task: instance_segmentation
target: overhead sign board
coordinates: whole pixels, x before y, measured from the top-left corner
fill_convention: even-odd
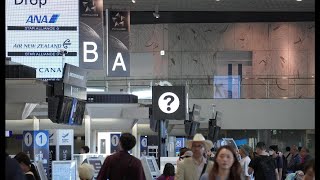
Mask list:
[[[171,119],[180,120],[185,120],[186,118],[186,100],[185,87],[183,86],[153,86],[152,89],[152,112],[153,118],[157,120]]]
[[[63,63],[64,61],[79,67],[79,1],[69,0],[59,1],[37,0],[33,1],[25,0],[6,0],[5,20],[6,24],[6,57],[11,57],[12,61],[36,68],[36,77],[46,79],[57,79],[62,77]]]

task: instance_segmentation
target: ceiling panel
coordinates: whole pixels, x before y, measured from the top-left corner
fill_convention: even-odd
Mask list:
[[[297,12],[315,12],[315,0],[303,0],[299,2],[295,0],[222,0],[218,1],[212,0],[136,0],[136,3],[132,3],[131,0],[104,0],[104,8],[118,9],[134,11],[154,11],[157,4],[159,11],[248,11],[252,12],[261,11],[269,12],[276,11],[281,11],[288,12],[286,11]]]

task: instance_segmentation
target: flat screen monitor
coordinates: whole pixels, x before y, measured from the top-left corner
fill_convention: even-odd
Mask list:
[[[52,161],[52,180],[73,180],[77,179],[77,175],[76,177],[77,171],[77,162],[73,160],[69,161]]]
[[[143,167],[146,178],[146,179],[150,179],[151,180],[156,178],[161,175],[160,171],[154,156],[142,156],[141,158],[141,162]]]
[[[183,123],[185,123],[185,132],[187,136],[193,136],[195,135],[200,124],[199,122],[193,121],[187,121],[187,120]]]
[[[83,120],[85,111],[86,103],[86,101],[77,99],[78,98],[74,98],[63,96],[58,96],[60,97],[50,98],[60,102],[58,102],[56,107],[52,107],[53,110],[50,110],[51,112],[56,111],[55,116],[51,113],[50,118],[53,122],[64,124],[75,125],[82,125]]]

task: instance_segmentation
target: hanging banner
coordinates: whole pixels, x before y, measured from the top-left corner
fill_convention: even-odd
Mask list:
[[[80,29],[79,38],[80,47],[79,51],[80,57],[79,67],[86,69],[103,69],[103,61],[104,63],[103,55],[104,51],[103,40],[103,0],[80,0],[79,7],[80,18],[79,19],[80,23],[79,24]]]
[[[111,147],[110,152],[111,154],[116,152],[118,151],[118,147],[120,139],[120,134],[110,134],[110,149]]]
[[[130,64],[129,43],[130,21],[130,11],[108,11],[108,8],[106,11],[107,28],[108,40],[107,45],[108,43],[108,53],[107,76],[119,77],[123,77],[130,76]]]

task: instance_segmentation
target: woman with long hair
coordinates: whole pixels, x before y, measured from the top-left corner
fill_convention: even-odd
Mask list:
[[[13,158],[17,160],[20,165],[21,168],[24,173],[25,173],[26,177],[27,180],[41,180],[39,175],[35,167],[31,162],[30,159],[27,154],[23,152],[20,152]]]
[[[238,160],[237,159],[237,155],[232,146],[226,145],[227,146],[222,146],[218,149],[214,159],[214,164],[212,169],[209,173],[209,174],[205,173],[201,178],[200,180],[241,180],[241,166]]]

